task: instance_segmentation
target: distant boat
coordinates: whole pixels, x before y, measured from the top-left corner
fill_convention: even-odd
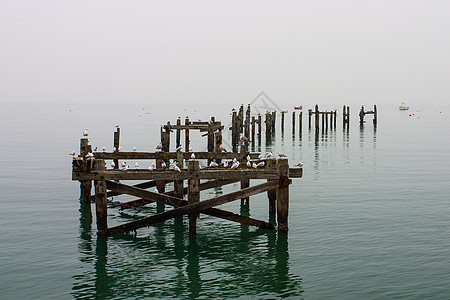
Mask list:
[[[302,106],[294,106],[294,109],[297,110],[302,110]]]
[[[399,110],[409,110],[409,107],[405,105],[407,104],[404,102],[403,101],[399,107]]]

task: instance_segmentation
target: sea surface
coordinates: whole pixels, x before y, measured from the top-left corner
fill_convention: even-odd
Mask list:
[[[279,113],[275,134],[269,141],[263,135],[261,145],[257,141],[250,149],[259,152],[285,153],[291,165],[303,161],[304,178],[294,179],[290,190],[289,232],[287,236],[202,215],[197,225],[198,234],[190,237],[186,216],[181,222],[172,220],[128,234],[105,238],[96,235],[95,206],[81,204],[79,183],[71,180],[71,150],[79,151],[80,134],[88,127],[91,145],[112,149],[114,126],[120,124],[123,150],[153,151],[159,142],[160,126],[168,121],[175,123],[177,117],[208,120],[212,115],[229,127],[232,104],[183,104],[154,108],[150,104],[123,104],[21,104],[1,103],[0,115],[0,299],[212,299],[450,299],[450,106],[411,107],[409,111],[399,111],[397,105],[378,105],[378,126],[372,125],[372,116],[367,115],[365,124],[361,128],[357,114],[360,106],[351,106],[351,124],[347,130],[342,124],[341,104],[322,108],[338,111],[337,128],[316,132],[308,129],[307,106],[303,107],[303,128],[292,130],[291,106],[281,108],[289,110],[282,133]],[[256,219],[269,220],[267,197],[264,193],[250,198],[249,209],[237,201],[221,206],[230,211],[248,213]],[[128,210],[108,209],[108,225],[113,226],[156,212],[156,206],[152,205]],[[206,151],[206,139],[200,132],[191,132],[191,146],[196,151]],[[235,184],[201,193],[202,200],[237,189],[239,185]],[[114,204],[134,198],[128,196],[118,196],[108,200]],[[223,143],[229,147],[230,134],[226,129]],[[254,102],[252,111],[264,113],[264,109]],[[146,167],[152,162],[142,161],[140,167]]]

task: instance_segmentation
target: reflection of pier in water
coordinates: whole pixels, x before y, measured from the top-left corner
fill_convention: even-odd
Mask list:
[[[187,224],[180,218],[171,222],[161,223],[152,227],[153,231],[146,238],[130,235],[122,235],[118,237],[97,236],[94,240],[90,209],[80,209],[80,236],[79,255],[80,267],[74,278],[72,293],[73,298],[112,298],[116,297],[133,298],[140,297],[195,298],[199,297],[218,298],[235,298],[243,295],[266,296],[300,297],[303,292],[301,285],[302,279],[290,272],[288,240],[286,235],[277,235],[275,231],[259,230],[249,232],[248,225],[241,225],[241,231],[237,234],[234,228],[227,228],[226,224],[214,226],[212,234],[190,235]],[[241,202],[241,212],[249,213],[247,203]]]

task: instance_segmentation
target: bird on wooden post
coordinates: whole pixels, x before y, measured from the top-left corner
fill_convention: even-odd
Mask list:
[[[162,143],[159,143],[156,147],[157,150],[161,150],[162,148]]]
[[[182,149],[182,145],[178,146],[175,150],[177,152],[181,151]]]
[[[84,132],[83,130],[83,136],[87,137],[88,135],[88,128],[85,128]]]
[[[249,138],[244,136],[244,134],[242,133],[240,133],[240,140],[245,143],[246,142],[250,141],[249,140]]]
[[[72,156],[74,157],[76,154],[75,150],[72,151],[68,154]]]

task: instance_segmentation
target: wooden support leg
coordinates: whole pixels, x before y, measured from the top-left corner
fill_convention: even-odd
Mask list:
[[[188,181],[188,204],[196,203],[200,201],[200,195],[199,186],[200,182],[199,177],[199,172],[200,168],[199,165],[199,161],[195,160],[189,160],[188,165],[188,171],[191,175]],[[190,234],[196,234],[196,221],[199,216],[199,212],[188,213],[189,223],[189,230]]]
[[[80,185],[81,193],[82,198],[85,203],[90,203],[91,199],[91,193],[92,185],[92,181],[88,180],[90,181],[80,181]]]
[[[289,175],[289,167],[287,159],[278,159],[278,169],[280,172],[280,176],[279,185],[276,192],[277,202],[277,214],[278,232],[288,232],[288,222],[289,200],[289,186],[290,182]]]
[[[276,212],[276,189],[275,189],[267,191],[267,194],[269,202],[269,216],[275,216]],[[268,160],[267,161],[267,167],[270,168],[276,168],[276,160],[274,159],[270,159]]]
[[[107,233],[108,229],[107,220],[107,187],[105,181],[95,181],[95,200],[96,208],[97,226],[98,234],[102,235]],[[94,169],[100,171],[105,169],[105,164],[104,160],[98,159],[94,161]]]

